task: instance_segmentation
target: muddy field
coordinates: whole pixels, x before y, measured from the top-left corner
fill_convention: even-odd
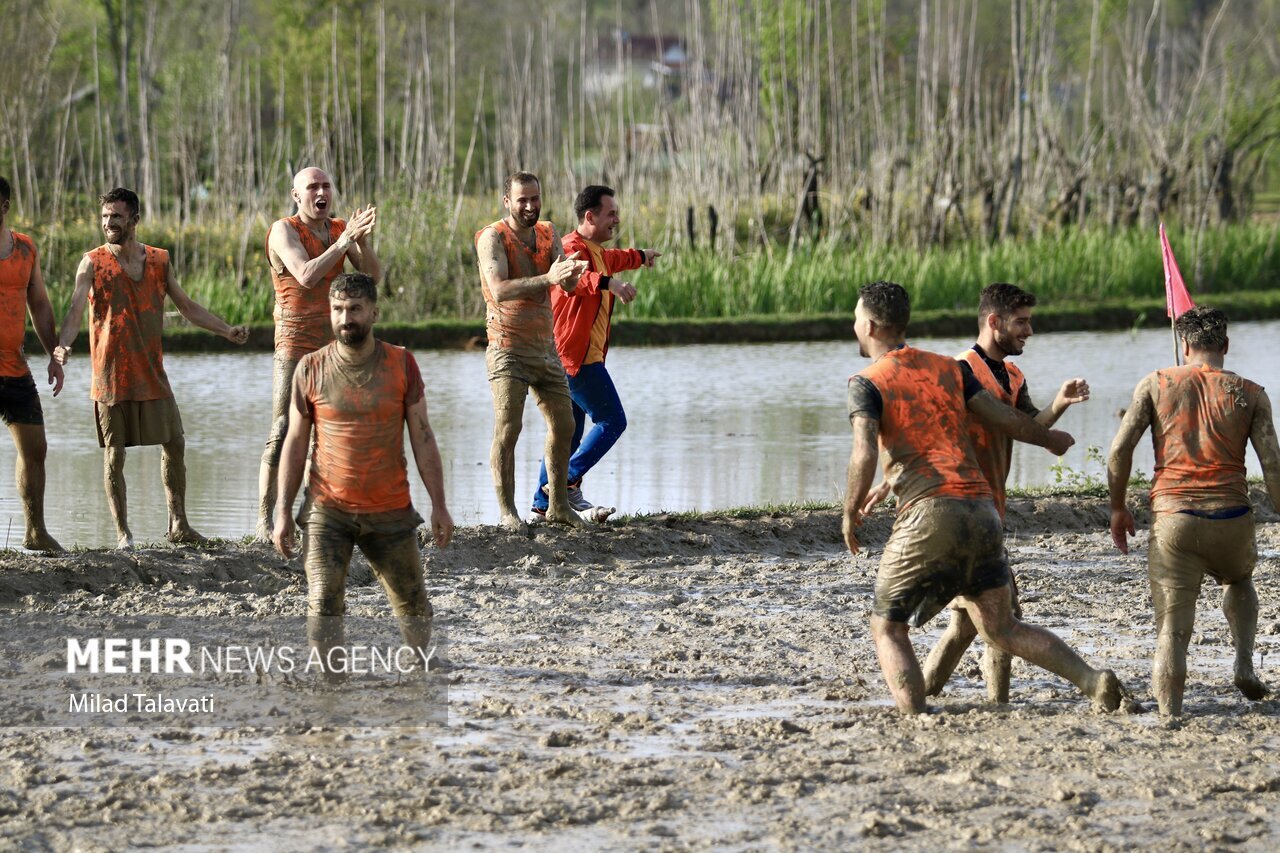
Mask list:
[[[0,730],[0,844],[35,849],[113,850],[132,845],[176,845],[185,849],[416,846],[426,847],[736,849],[999,847],[1013,849],[1276,849],[1280,840],[1280,702],[1247,703],[1230,685],[1231,644],[1215,588],[1204,594],[1190,655],[1185,723],[1163,724],[1155,713],[1101,715],[1061,680],[1016,662],[1011,705],[986,705],[974,650],[929,715],[906,720],[891,709],[867,632],[872,576],[890,519],[883,514],[869,524],[870,553],[852,560],[841,548],[835,512],[800,512],[747,518],[661,516],[623,521],[590,533],[537,529],[530,540],[489,528],[463,528],[449,550],[427,552],[428,584],[446,642],[447,724],[395,729],[304,723],[287,716],[278,725],[33,727],[34,697],[59,663],[48,654],[71,630],[165,616],[205,639],[231,624],[302,624],[305,588],[298,570],[259,546],[82,553],[58,559],[0,555],[0,607],[4,607],[3,703],[9,727]],[[1008,540],[1028,619],[1058,630],[1093,662],[1113,666],[1139,703],[1154,708],[1148,681],[1153,638],[1145,576],[1145,532],[1128,558],[1111,549],[1101,498],[1012,500]],[[1280,523],[1262,512],[1259,571],[1261,677],[1280,685]],[[388,629],[385,599],[365,568],[356,567],[349,592],[348,641]],[[252,688],[228,681],[219,700],[247,702]],[[940,618],[914,635],[921,654],[942,629]]]

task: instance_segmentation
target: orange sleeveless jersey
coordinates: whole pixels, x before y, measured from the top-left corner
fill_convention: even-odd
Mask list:
[[[113,405],[120,402],[164,399],[173,396],[162,362],[163,307],[167,291],[168,251],[145,245],[144,273],[141,281],[135,281],[126,274],[109,248],[104,245],[89,253],[95,275],[88,296],[90,307],[90,346],[92,369],[91,398],[99,403]]]
[[[1009,437],[993,431],[975,417],[968,416],[969,436],[974,450],[975,458],[991,488],[994,502],[1000,515],[1004,518],[1006,502],[1006,482],[1010,471],[1013,440]],[[983,388],[995,398],[1012,407],[1016,407],[1019,394],[1025,383],[1025,377],[1017,366],[1007,361],[1005,365],[1010,381],[1010,392],[1006,391],[978,352],[971,348],[957,355],[955,359],[967,362]]]
[[[271,260],[270,235],[269,231],[267,252],[276,301],[274,310],[276,351],[288,359],[296,359],[325,345],[333,339],[329,303],[329,289],[333,279],[343,272],[345,255],[325,274],[322,281],[309,288],[302,287],[284,265],[278,270]],[[298,215],[280,220],[295,231],[309,259],[318,258],[327,248],[303,222]],[[329,219],[329,245],[337,240],[345,228],[345,220]]]
[[[367,513],[399,510],[411,506],[403,433],[408,409],[423,397],[424,387],[416,362],[406,349],[377,341],[379,362],[367,384],[357,385],[345,369],[335,342],[301,358],[295,376],[295,385],[314,421],[309,486],[311,498],[318,504],[353,513]]]
[[[1156,462],[1150,501],[1154,512],[1175,512],[1186,509],[1213,510],[1250,505],[1246,478],[1245,454],[1260,386],[1231,372],[1200,365],[1188,365],[1155,371],[1152,375],[1153,416],[1152,433]]]
[[[482,275],[481,287],[486,304],[486,331],[490,347],[505,349],[521,355],[542,355],[554,350],[553,321],[550,296],[546,290],[533,298],[497,302]],[[486,227],[497,231],[505,249],[508,265],[508,279],[513,280],[545,275],[552,262],[552,225],[544,221],[535,224],[535,251],[531,252],[526,244],[518,238],[503,219]],[[475,234],[477,242],[485,228]]]
[[[33,242],[25,235],[12,231],[13,248],[8,257],[0,261],[0,377],[20,377],[30,373],[23,351],[28,288],[36,261],[36,252]]]
[[[909,347],[892,350],[859,373],[876,387],[882,398],[883,408],[879,426],[880,451],[889,455],[885,475],[898,499],[899,512],[928,497],[990,498],[993,493],[976,460],[969,439],[961,366],[954,359]]]

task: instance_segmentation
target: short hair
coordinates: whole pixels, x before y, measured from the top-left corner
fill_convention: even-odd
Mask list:
[[[1223,352],[1227,342],[1228,319],[1225,313],[1218,309],[1206,306],[1196,306],[1187,310],[1176,318],[1174,325],[1176,332],[1193,350]]]
[[[584,221],[587,212],[599,213],[603,197],[615,197],[615,192],[612,188],[602,185],[589,185],[582,189],[576,198],[574,207],[578,222]]]
[[[372,276],[361,272],[349,272],[338,275],[332,282],[329,293],[329,299],[341,297],[349,298],[362,298],[374,303],[377,303],[377,288],[376,283]]]
[[[114,203],[121,202],[125,203],[131,215],[136,217],[140,212],[140,203],[137,194],[127,188],[117,187],[100,196],[99,203],[103,206]]]
[[[511,187],[515,184],[523,184],[536,183],[541,189],[540,179],[533,173],[526,171],[516,171],[508,176],[504,185],[504,195],[509,195]]]
[[[11,188],[10,184],[6,178],[0,176],[0,203],[11,201]]]
[[[992,283],[981,291],[978,312],[980,320],[995,312],[1002,318],[1007,318],[1021,309],[1033,307],[1038,303],[1034,295],[1011,283]]]
[[[875,323],[894,329],[897,333],[904,333],[910,320],[910,301],[906,288],[895,282],[881,280],[862,286],[859,291],[859,298]]]

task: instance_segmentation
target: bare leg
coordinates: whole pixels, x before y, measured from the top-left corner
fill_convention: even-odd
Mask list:
[[[1009,653],[987,643],[981,661],[981,667],[989,701],[1001,704],[1008,703],[1011,678],[1012,657]],[[1019,600],[1016,579],[1011,572],[1010,589],[1012,601],[1012,615],[1020,621],[1023,615]]]
[[[1257,622],[1258,600],[1251,578],[1224,586],[1223,609],[1231,630],[1236,652],[1234,671],[1234,683],[1247,699],[1254,701],[1263,699],[1269,691],[1256,675],[1252,662]]]
[[[185,459],[185,438],[179,436],[162,445],[162,480],[166,494],[168,509],[168,531],[167,538],[170,542],[184,544],[199,544],[208,541],[190,526],[185,509],[186,478]]]
[[[871,618],[871,630],[881,668],[898,710],[904,713],[922,713],[926,710],[925,701],[924,682],[918,662],[908,636],[908,626],[904,623],[891,622],[873,614]]]
[[[63,552],[63,548],[47,531],[44,518],[45,466],[47,447],[44,426],[40,424],[12,424],[10,428],[17,449],[15,467],[17,489],[23,506],[26,526],[23,547],[31,550],[49,552]]]
[[[274,509],[277,491],[278,469],[283,442],[287,432],[288,422],[288,409],[293,377],[299,360],[285,358],[278,354],[273,357],[273,386],[272,423],[260,466],[259,479],[259,517],[255,538],[261,541],[269,541],[274,519]]]
[[[567,395],[550,393],[534,388],[535,398],[547,424],[547,433],[544,454],[548,478],[548,521],[579,527],[585,525],[580,516],[569,506],[567,494],[567,477],[570,448],[575,425],[571,398]]]
[[[515,505],[515,449],[522,427],[523,410],[528,388],[527,383],[507,377],[498,377],[490,380],[495,419],[490,458],[491,473],[498,497],[502,526],[521,532],[525,529]]]
[[[278,481],[278,466],[270,464],[265,460],[260,464],[259,479],[259,490],[260,494],[259,509],[259,516],[255,533],[255,539],[259,541],[270,541],[272,528],[274,521],[274,512]]]
[[[977,630],[967,612],[960,609],[952,609],[950,621],[943,635],[930,652],[925,662],[923,675],[925,696],[938,696],[962,658],[964,653],[977,635]]]
[[[124,447],[107,446],[104,450],[104,484],[109,504],[117,530],[119,549],[131,549],[134,543],[127,519],[127,500],[124,468],[126,452]]]
[[[1117,710],[1121,700],[1121,685],[1112,671],[1093,669],[1058,637],[1047,630],[1021,622],[1013,616],[1010,589],[1007,585],[964,600],[980,634],[986,642],[1067,679],[1107,712]]]

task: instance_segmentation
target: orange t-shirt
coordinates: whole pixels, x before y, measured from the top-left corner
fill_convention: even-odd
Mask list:
[[[145,257],[142,280],[136,282],[126,274],[110,249],[105,245],[88,253],[93,269],[94,278],[88,296],[90,307],[90,348],[92,368],[91,398],[99,403],[113,405],[121,402],[165,399],[173,396],[162,362],[163,307],[167,291],[168,251],[144,245]]]
[[[481,286],[486,305],[486,330],[489,347],[508,350],[519,355],[542,355],[554,351],[553,318],[549,293],[543,290],[536,297],[499,302],[495,300],[487,282],[482,277]],[[477,244],[485,229],[492,228],[497,232],[506,251],[509,281],[546,275],[552,262],[553,231],[550,222],[535,223],[535,249],[531,250],[511,229],[503,219],[476,233]]]
[[[329,289],[333,279],[343,272],[346,255],[342,256],[324,276],[321,282],[309,288],[303,288],[270,248],[270,232],[268,232],[267,252],[276,301],[274,310],[276,351],[286,358],[296,359],[325,345],[333,339],[329,302]],[[340,237],[345,228],[345,220],[329,219],[329,240],[327,245],[321,242],[298,215],[279,220],[295,231],[309,259],[316,259],[335,241]]]
[[[993,499],[1000,516],[1004,517],[1006,505],[1006,482],[1010,471],[1013,440],[1009,436],[993,431],[976,417],[968,417],[969,435],[976,460],[991,488]],[[957,360],[965,361],[970,365],[974,376],[986,391],[998,400],[1015,408],[1020,393],[1025,384],[1025,377],[1017,366],[1006,360],[1004,364],[1009,376],[1010,390],[1006,391],[1001,383],[977,351],[971,348],[956,356]]]
[[[916,502],[928,497],[991,498],[991,489],[976,460],[968,435],[968,419],[961,366],[955,359],[905,346],[888,352],[857,375],[870,382],[880,394],[882,407],[879,422],[879,439],[882,456],[886,455],[885,476],[898,500],[899,513]]]
[[[25,235],[11,231],[13,246],[7,258],[0,260],[0,377],[21,377],[30,373],[23,351],[28,290],[37,255],[33,242]]]
[[[404,444],[404,431],[408,409],[424,396],[424,385],[415,359],[406,349],[378,341],[371,372],[347,366],[335,342],[301,358],[294,376],[295,400],[304,404],[314,423],[309,485],[310,496],[317,504],[353,513],[368,513],[401,510],[411,505]]]
[[[1261,386],[1231,372],[1202,365],[1187,365],[1154,371],[1151,386],[1153,404],[1152,433],[1155,455],[1155,470],[1151,494],[1153,512],[1177,512],[1183,510],[1217,510],[1250,505],[1246,477],[1245,454]]]

